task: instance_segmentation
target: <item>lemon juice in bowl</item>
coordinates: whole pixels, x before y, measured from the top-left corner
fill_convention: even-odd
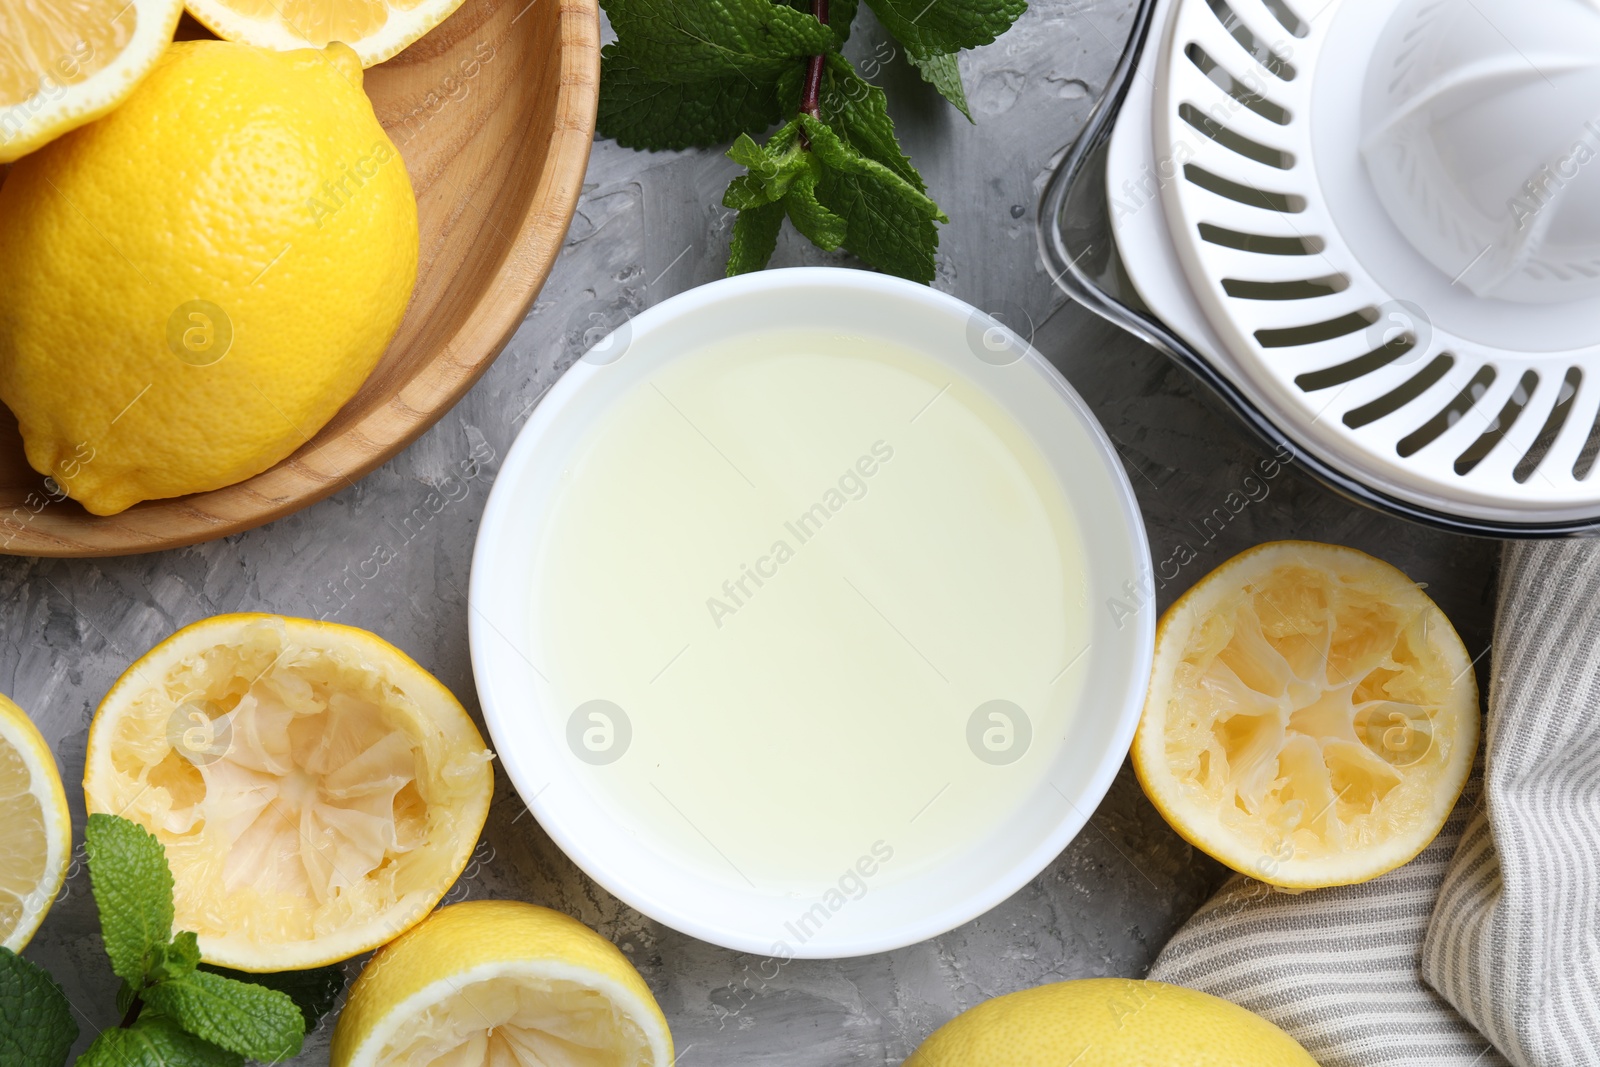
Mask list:
[[[846,887],[904,877],[984,831],[1024,801],[1048,762],[1031,739],[1061,736],[1075,712],[1081,678],[1068,668],[1087,640],[1084,563],[1074,514],[1038,449],[990,397],[911,348],[819,331],[782,331],[731,338],[675,362],[621,396],[574,452],[536,544],[532,661],[550,683],[541,701],[557,715],[589,788],[644,843],[720,882],[814,896],[853,870]]]
[[[1039,354],[984,313],[926,287],[854,271],[810,267],[728,279],[682,294],[634,318],[575,364],[538,405],[497,475],[475,551],[471,589],[473,670],[497,753],[535,822],[604,889],[677,931],[742,951],[821,958],[884,951],[946,931],[999,903],[1040,872],[1080,828],[1119,768],[1134,730],[1153,637],[1153,609],[1106,610],[1148,574],[1148,551],[1132,493],[1111,445],[1080,400]]]

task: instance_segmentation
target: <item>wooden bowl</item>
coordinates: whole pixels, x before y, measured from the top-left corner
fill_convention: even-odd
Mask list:
[[[455,14],[399,56],[365,72],[364,85],[405,162],[419,202],[420,254],[417,286],[398,334],[363,389],[304,447],[271,469],[242,483],[208,493],[143,503],[115,516],[97,517],[49,491],[54,487],[27,464],[14,417],[0,404],[0,553],[34,556],[101,556],[153,551],[218,538],[269,522],[345,488],[398,453],[446,412],[491,364],[519,325],[551,268],[576,207],[593,139],[599,75],[598,0],[468,0]]]

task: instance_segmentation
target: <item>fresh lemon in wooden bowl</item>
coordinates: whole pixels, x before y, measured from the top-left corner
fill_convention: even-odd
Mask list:
[[[417,272],[417,208],[405,166],[364,93],[357,56],[343,44],[283,53],[215,40],[174,43],[123,106],[17,162],[0,187],[0,397],[17,417],[29,462],[95,515],[113,515],[141,501],[218,489],[262,472],[305,444],[365,382],[401,322]]]
[[[237,614],[209,618],[179,631],[133,664],[104,698],[90,728],[84,783],[88,811],[115,813],[140,823],[162,842],[174,877],[176,927],[197,932],[202,956],[209,962],[254,972],[309,968],[335,962],[384,944],[425,917],[465,868],[486,819],[492,790],[491,757],[469,716],[448,689],[396,648],[371,633],[342,625],[268,615]]]
[[[1219,566],[1171,606],[1158,624],[1152,680],[1131,754],[1135,770],[1152,803],[1188,842],[1234,869],[1283,888],[1305,889],[1370,880],[1412,859],[1437,835],[1467,781],[1479,739],[1479,703],[1470,656],[1446,617],[1417,584],[1391,565],[1354,549],[1288,540],[1256,547]]]

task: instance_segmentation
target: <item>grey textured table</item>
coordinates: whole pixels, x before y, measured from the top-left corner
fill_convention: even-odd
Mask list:
[[[0,560],[4,608],[0,687],[31,712],[58,754],[80,840],[84,815],[80,781],[89,722],[96,704],[130,661],[180,626],[219,612],[266,611],[331,618],[380,632],[433,671],[478,715],[468,655],[466,593],[473,536],[494,471],[537,397],[607,324],[721,274],[730,223],[719,196],[735,166],[716,152],[640,154],[598,141],[566,248],[542,294],[505,353],[463,402],[407,451],[358,485],[296,515],[241,536],[164,554],[94,561]],[[1157,560],[1187,543],[1197,556],[1161,594],[1162,604],[1231,554],[1265,540],[1295,536],[1350,544],[1382,556],[1425,583],[1476,654],[1487,647],[1497,545],[1438,534],[1355,508],[1290,467],[1217,534],[1201,525],[1264,452],[1184,371],[1063,299],[1041,267],[1035,247],[1036,200],[1054,157],[1076,134],[1105,83],[1128,31],[1129,0],[1037,0],[1010,34],[962,63],[978,125],[970,126],[896,58],[880,70],[905,144],[947,213],[936,285],[984,308],[1019,310],[1036,324],[1035,343],[1061,367],[1113,435],[1139,494]],[[647,978],[671,1022],[683,1066],[897,1064],[936,1026],[983,999],[1048,981],[1087,976],[1142,975],[1165,940],[1225,874],[1166,828],[1126,767],[1086,829],[1041,875],[997,909],[942,937],[885,955],[842,961],[772,962],[715,948],[648,921],[593,885],[543,834],[499,773],[494,808],[474,862],[448,899],[512,896],[577,915],[620,945]],[[100,1026],[115,1025],[114,984],[101,949],[86,874],[78,868],[27,955],[54,971],[79,1013],[83,1047]],[[415,534],[373,578],[357,573],[384,528],[410,520]],[[423,502],[472,454],[494,456],[478,480],[446,486],[452,499],[435,515]],[[840,262],[786,233],[775,264]],[[863,57],[888,54],[884,34],[865,17],[851,50]],[[296,1063],[325,1064],[331,1023],[323,1024]]]

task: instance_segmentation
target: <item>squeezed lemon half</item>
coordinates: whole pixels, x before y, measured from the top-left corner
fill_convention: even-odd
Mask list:
[[[71,828],[65,795],[54,758],[46,742],[25,713],[8,698],[0,694],[0,946],[20,953],[42,922],[64,880],[71,852]]]
[[[390,1067],[669,1067],[674,1061],[671,1035],[662,1012],[636,969],[616,947],[573,918],[552,910],[514,901],[484,900],[446,906],[373,957],[354,984],[336,1026],[330,1049],[331,1067]]]
[[[1135,770],[1153,804],[1187,841],[1234,869],[1284,888],[1301,889],[1366,881],[1409,861],[1436,836],[1467,781],[1479,738],[1479,704],[1471,660],[1450,622],[1417,584],[1388,564],[1354,549],[1308,542],[1275,542],[1252,549],[1219,566],[1169,608],[1158,625],[1152,680],[1131,755]]]
[[[162,841],[175,878],[176,928],[196,931],[205,960],[248,971],[303,969],[341,960],[387,942],[423,918],[464,869],[486,818],[492,789],[490,755],[468,714],[444,686],[388,642],[353,627],[278,616],[240,614],[210,618],[180,631],[133,664],[103,700],[91,725],[84,782],[88,811],[116,813],[139,822]]]

